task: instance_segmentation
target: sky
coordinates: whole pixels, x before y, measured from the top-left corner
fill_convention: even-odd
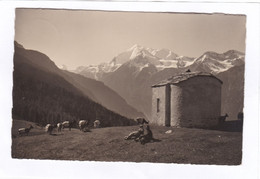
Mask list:
[[[72,70],[79,66],[96,65],[105,62],[109,62],[118,54],[125,51],[136,44],[146,47],[157,49],[165,48],[170,50],[179,55],[194,57],[198,57],[207,51],[214,51],[218,53],[222,53],[232,49],[245,52],[246,16],[240,15],[210,14],[192,14],[170,13],[126,12],[93,11],[81,10],[37,9],[16,9],[15,26],[15,40],[27,49],[31,49],[39,51],[47,55],[58,66],[66,65],[68,69]]]

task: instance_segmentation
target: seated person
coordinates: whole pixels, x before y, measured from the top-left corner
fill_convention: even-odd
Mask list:
[[[140,136],[138,140],[142,143],[140,144],[143,144],[147,143],[151,141],[153,141],[153,134],[148,124],[146,127],[146,134]]]
[[[129,135],[124,137],[125,140],[136,139],[140,137],[140,136],[144,134],[143,124],[142,126],[141,124],[138,130],[139,131],[134,131],[129,134]]]

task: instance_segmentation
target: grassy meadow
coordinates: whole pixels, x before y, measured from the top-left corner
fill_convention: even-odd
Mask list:
[[[241,164],[242,154],[242,132],[229,132],[214,130],[210,130],[190,128],[178,128],[158,126],[150,126],[156,141],[143,145],[132,140],[124,140],[124,136],[126,136],[131,132],[138,129],[138,126],[117,127],[113,127],[90,129],[90,132],[83,132],[78,129],[74,128],[70,131],[66,129],[59,133],[55,128],[52,135],[47,134],[43,127],[39,126],[34,123],[20,120],[13,120],[12,135],[12,157],[20,159],[41,159],[64,160],[95,161],[113,161],[136,162],[169,163],[196,164],[233,165],[237,165]],[[17,130],[22,127],[26,127],[31,124],[35,127],[30,131],[29,136],[19,136]],[[164,133],[169,130],[173,131],[170,133]]]

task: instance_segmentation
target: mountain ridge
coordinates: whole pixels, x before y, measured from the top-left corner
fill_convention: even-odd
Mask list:
[[[135,122],[108,110],[99,104],[94,102],[84,95],[77,89],[63,78],[57,74],[40,68],[40,66],[33,65],[29,60],[15,52],[14,57],[13,86],[13,99],[12,118],[14,119],[25,120],[35,122],[44,126],[48,123],[55,124],[67,120],[74,121],[78,121],[82,119],[87,119],[92,126],[94,120],[97,118],[97,113],[103,127],[123,125],[133,125]]]
[[[159,71],[163,70],[167,68],[173,68],[177,69],[192,68],[197,65],[201,65],[202,61],[205,66],[205,60],[208,62],[205,68],[209,72],[215,74],[228,70],[232,67],[237,65],[236,63],[240,64],[244,62],[244,53],[240,52],[236,50],[229,50],[223,53],[217,53],[212,51],[208,51],[203,54],[197,58],[184,56],[180,56],[170,50],[165,48],[159,49],[154,49],[141,46],[142,45],[135,44],[135,45],[123,52],[114,57],[111,61],[107,63],[103,63],[99,65],[81,66],[72,71],[76,73],[81,74],[87,77],[102,81],[103,76],[104,76],[108,73],[114,72],[120,68],[123,64],[131,62],[137,67],[139,67],[139,71],[140,71],[149,64],[153,64],[157,69]]]

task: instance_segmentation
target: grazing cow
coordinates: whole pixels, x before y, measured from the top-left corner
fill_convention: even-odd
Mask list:
[[[19,135],[26,134],[28,137],[28,134],[33,127],[31,124],[29,128],[22,128],[18,129],[18,133]]]
[[[136,131],[131,132],[129,135],[124,137],[125,140],[132,140],[130,139],[138,140],[139,137],[144,134],[144,132],[143,125],[140,125],[139,129]]]
[[[223,124],[225,121],[227,117],[229,117],[227,113],[226,112],[225,116],[220,116],[218,120],[219,122],[219,124]]]
[[[48,134],[49,132],[49,136],[50,134],[51,136],[53,129],[57,127],[57,125],[47,124],[45,128],[45,130]]]
[[[71,129],[76,122],[75,120],[71,121],[64,121],[62,124],[62,126],[63,130],[65,128],[69,128],[69,131],[71,131]]]
[[[99,128],[100,126],[100,121],[99,120],[95,120],[94,122],[94,126],[95,128]]]
[[[86,120],[80,120],[79,123],[79,127],[80,131],[84,131],[84,130],[88,125],[88,121]]]
[[[57,124],[57,131],[60,132],[61,132],[62,127],[62,123],[61,122]]]
[[[136,119],[137,123],[143,125],[144,124],[148,124],[150,122],[148,121],[144,118],[140,117],[139,117],[137,118]]]

